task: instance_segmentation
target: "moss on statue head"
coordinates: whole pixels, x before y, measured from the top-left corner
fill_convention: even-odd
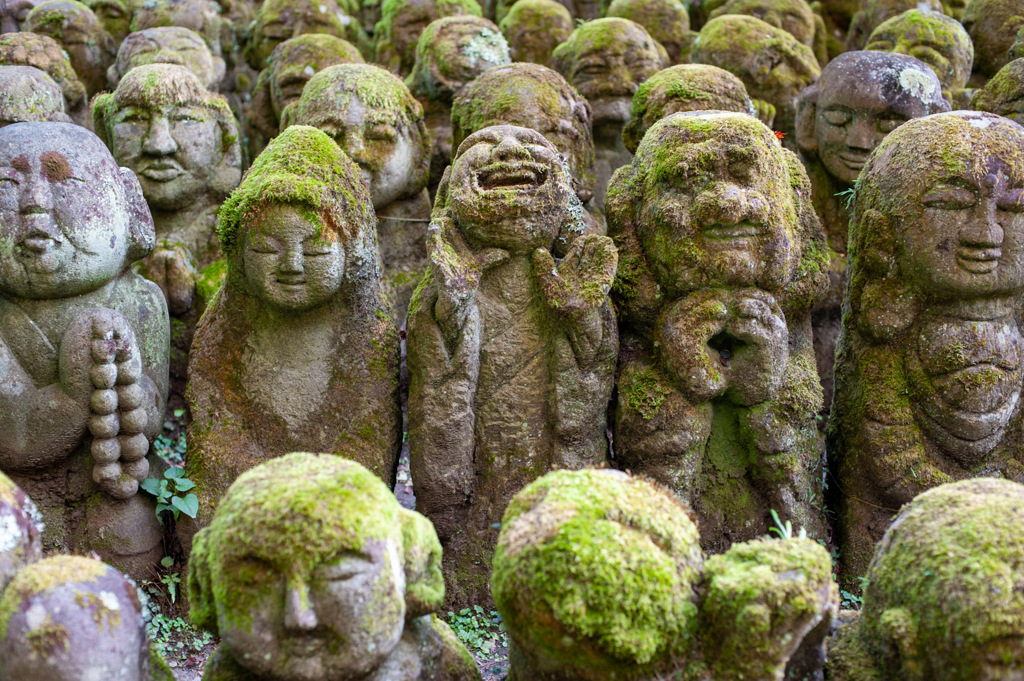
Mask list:
[[[13,65],[32,66],[46,72],[61,88],[66,104],[72,108],[84,100],[86,93],[85,87],[79,79],[62,47],[53,38],[29,32],[18,32],[0,35],[0,65]]]
[[[946,90],[960,90],[967,84],[974,58],[974,47],[969,35],[959,22],[940,13],[929,10],[911,9],[888,19],[875,28],[869,36],[864,49],[902,53],[920,59],[933,68]],[[937,53],[937,59],[931,52]]]
[[[492,593],[518,650],[532,659],[546,659],[588,678],[606,667],[638,672],[685,653],[693,643],[698,620],[694,587],[699,579],[702,562],[697,529],[688,512],[671,495],[652,484],[613,470],[585,470],[552,472],[524,488],[506,508],[493,564]]]
[[[489,68],[510,63],[509,46],[503,35],[491,21],[475,16],[461,16],[443,17],[432,22],[425,28],[417,43],[415,65],[406,82],[410,90],[418,96],[450,104],[456,92]]]
[[[571,14],[565,6],[553,0],[520,0],[513,4],[499,24],[500,29],[508,40],[510,47],[511,59],[516,62],[531,62],[550,67],[552,62],[551,54],[556,47],[567,39],[574,29],[574,22]]]
[[[406,12],[412,11],[417,8],[423,8],[428,2],[431,6],[428,11],[433,19],[449,16],[466,15],[481,17],[483,13],[477,0],[384,0],[381,4],[381,20],[376,24],[375,36],[390,41],[397,17]]]
[[[656,52],[664,67],[668,65],[668,57],[664,47],[655,41],[643,26],[629,19],[609,17],[585,22],[577,26],[568,39],[553,51],[554,68],[568,79],[573,71],[577,62],[586,55],[599,54],[627,53],[634,50]]]
[[[970,109],[990,112],[1013,120],[1020,124],[1024,125],[1024,58],[1019,58],[1007,64],[981,88],[975,91],[970,103]]]
[[[272,52],[267,68],[275,73],[288,66],[307,65],[318,71],[328,65],[344,63],[363,63],[363,58],[356,47],[351,43],[335,35],[320,33],[314,34],[303,34],[289,39],[277,45]]]
[[[609,18],[620,18],[632,21],[643,27],[653,39],[663,46],[668,54],[670,63],[679,63],[688,57],[685,53],[688,47],[690,29],[689,18],[686,7],[677,0],[613,0],[608,7],[606,15]]]
[[[97,560],[78,556],[57,555],[33,564],[22,569],[4,592],[0,602],[0,638],[5,637],[11,617],[20,610],[20,606],[30,599],[64,585],[96,583],[98,579],[110,573],[117,574],[114,569]]]

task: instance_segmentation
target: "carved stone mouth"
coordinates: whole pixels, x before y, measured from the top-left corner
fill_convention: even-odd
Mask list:
[[[987,274],[992,272],[997,268],[1002,255],[1001,249],[996,247],[989,248],[977,247],[959,247],[956,253],[957,263],[963,269],[974,274]]]
[[[535,189],[543,185],[547,180],[548,172],[545,167],[536,163],[523,162],[514,164],[502,163],[495,163],[487,166],[477,172],[477,183],[482,190],[507,189],[511,188],[523,190]]]
[[[852,170],[860,171],[866,163],[869,155],[859,155],[846,153],[848,154],[840,154],[840,158],[846,166]]]
[[[740,222],[731,224],[713,223],[703,227],[702,231],[704,235],[711,239],[725,241],[750,239],[758,236],[761,230],[759,226],[749,221],[742,221]]]
[[[166,182],[174,179],[185,172],[180,165],[172,161],[161,161],[152,163],[142,170],[140,174],[151,180],[159,182]]]

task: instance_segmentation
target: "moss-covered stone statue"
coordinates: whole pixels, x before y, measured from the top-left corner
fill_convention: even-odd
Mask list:
[[[694,35],[689,29],[689,18],[686,6],[679,0],[612,0],[606,12],[606,17],[616,17],[630,20],[644,27],[653,39],[665,48],[669,59],[666,65],[683,63],[689,59],[690,44]]]
[[[1009,61],[1008,52],[1015,41],[1019,30],[1024,29],[1024,3],[1020,0],[970,0],[965,8],[962,21],[974,44],[974,71],[978,78],[977,86],[984,84],[984,79],[992,77]]]
[[[656,122],[667,116],[678,112],[708,110],[730,111],[757,115],[742,81],[728,71],[706,64],[682,64],[659,71],[641,85],[632,99],[629,122],[623,128],[622,136],[624,145],[631,153],[635,153],[646,131]]]
[[[82,3],[93,11],[103,28],[113,39],[117,46],[130,34],[130,25],[133,13],[142,4],[137,0],[86,0]]]
[[[488,69],[510,63],[509,46],[498,27],[488,20],[470,15],[441,18],[428,25],[424,30],[417,45],[415,66],[405,83],[424,108],[426,122],[432,142],[428,190],[434,194],[445,168],[450,164],[452,153],[451,109],[454,98],[468,84]]]
[[[703,27],[691,53],[691,61],[720,67],[736,75],[744,84],[751,98],[769,104],[774,110],[770,116],[762,113],[764,106],[755,101],[761,119],[773,122],[771,127],[791,137],[783,139],[788,146],[796,147],[791,141],[795,127],[796,99],[802,90],[816,81],[820,74],[820,68],[812,50],[787,31],[748,15],[724,15],[711,20]]]
[[[30,498],[8,477],[0,471],[0,595],[22,568],[42,558],[42,542],[41,537],[44,527],[40,513]]]
[[[202,681],[478,681],[481,677],[472,657],[436,613],[444,601],[445,585],[440,571],[441,547],[428,519],[400,506],[388,487],[363,466],[339,456],[295,453],[266,463],[244,474],[233,484],[218,507],[211,525],[197,535],[189,567],[189,590],[192,622],[222,638],[219,646],[207,663]]]
[[[344,39],[362,49],[369,49],[369,41],[357,17],[347,12],[337,0],[267,0],[260,6],[245,53],[246,59],[250,66],[258,71],[265,68],[275,47],[290,38],[305,34],[328,34]]]
[[[771,525],[770,510],[821,537],[822,447],[814,420],[821,400],[811,335],[810,312],[826,291],[828,254],[820,224],[811,206],[809,181],[795,155],[782,148],[772,131],[750,115],[727,112],[673,114],[652,125],[641,143],[633,163],[616,173],[608,198],[609,231],[621,253],[613,295],[620,316],[621,342],[615,429],[615,456],[620,467],[655,478],[693,506],[699,519],[704,549],[719,553],[735,542],[766,534]]]
[[[566,161],[574,190],[584,207],[585,233],[605,234],[604,215],[594,204],[595,189],[594,150],[590,105],[557,71],[536,64],[514,63],[487,71],[471,83],[454,100],[452,110],[452,147],[455,151],[468,136],[486,127],[497,125],[513,125],[534,129],[555,145]],[[577,234],[570,232],[562,235],[555,245],[554,255],[561,257]]]
[[[908,10],[915,9],[927,11],[944,12],[940,0],[864,0],[860,5],[859,9],[852,19],[846,41],[846,50],[863,50],[872,32],[885,21]]]
[[[32,9],[43,0],[7,0],[0,4],[0,34],[19,32],[23,23]]]
[[[872,31],[864,49],[904,54],[916,58],[930,66],[938,77],[944,90],[950,93],[957,93],[965,87],[971,74],[974,55],[974,48],[969,35],[959,22],[938,12],[913,9],[885,21]]]
[[[132,15],[131,31],[135,32],[153,28],[178,26],[192,30],[203,38],[214,56],[227,58],[233,51],[234,32],[221,7],[215,0],[149,0],[142,3]]]
[[[127,72],[136,67],[156,63],[177,64],[190,70],[208,90],[215,91],[224,79],[226,66],[223,57],[215,57],[202,37],[193,30],[181,27],[172,26],[146,29],[129,34],[119,47],[116,60],[107,71],[107,79],[110,89],[116,89],[121,79]]]
[[[316,127],[329,135],[356,164],[370,192],[377,218],[378,244],[384,267],[384,281],[392,297],[397,322],[401,322],[413,290],[426,265],[425,235],[430,213],[430,202],[427,189],[431,142],[421,106],[401,80],[378,66],[366,64],[345,64],[328,67],[310,79],[299,101],[284,111],[282,126],[301,125]]]
[[[92,124],[85,87],[79,79],[60,45],[50,37],[28,32],[21,32],[0,35],[0,65],[29,66],[41,70],[53,79],[61,89],[64,100],[64,111],[79,125],[91,130]]]
[[[562,233],[583,231],[582,209],[556,147],[535,131],[512,126],[493,126],[475,133],[462,142],[440,188],[428,238],[432,263],[410,306],[408,356],[410,380],[409,421],[412,472],[419,508],[434,522],[446,550],[445,573],[451,603],[466,605],[486,601],[490,560],[503,507],[519,489],[551,468],[579,468],[607,461],[606,414],[613,383],[618,334],[608,294],[618,259],[610,238],[591,234],[576,239],[558,262],[551,256]]]
[[[107,70],[115,60],[117,48],[113,40],[104,30],[99,21],[90,9],[76,0],[47,0],[34,8],[29,14],[24,25],[24,30],[50,37],[57,41],[68,56],[73,69],[86,88],[88,95],[92,96],[105,89],[107,84]]]
[[[374,62],[383,66],[395,74],[405,78],[411,73],[415,63],[417,45],[421,34],[428,25],[439,18],[454,16],[482,16],[482,9],[476,0],[384,0],[381,6],[382,16],[376,26],[374,35],[376,40]]]
[[[553,471],[520,491],[505,510],[492,573],[492,592],[509,634],[510,681],[626,681],[736,679],[805,679],[820,678],[824,639],[838,606],[838,591],[832,579],[830,558],[823,547],[804,537],[781,540],[760,539],[734,545],[727,553],[703,560],[697,526],[688,509],[670,492],[647,481],[613,470]]]
[[[1024,486],[1005,479],[978,478],[942,485],[919,495],[901,510],[877,546],[869,570],[861,612],[842,613],[846,622],[829,641],[826,677],[832,681],[918,681],[1013,680],[1024,674],[1024,545],[1019,529],[1024,521]]]
[[[1020,193],[1024,175],[1024,127],[989,113],[958,111],[907,121],[881,142],[862,171],[850,223],[848,300],[836,354],[836,391],[828,429],[830,460],[842,491],[837,511],[843,580],[851,585],[865,572],[874,545],[899,507],[922,491],[948,481],[982,475],[998,475],[1014,480],[1023,475],[1020,400],[1024,372],[1023,341],[1018,325],[1024,289],[1024,202]]]
[[[827,38],[825,25],[821,16],[815,12],[806,0],[728,0],[724,4],[710,13],[710,18],[728,14],[739,14],[753,16],[790,33],[801,43],[811,48],[820,66],[828,62]]]
[[[970,102],[970,108],[975,110],[986,111],[1014,120],[1019,124],[1024,125],[1024,57],[1008,63],[982,88],[975,91]]]
[[[554,0],[521,0],[512,6],[500,23],[500,29],[508,42],[511,60],[515,62],[525,62],[538,64],[551,68],[553,64],[552,53],[557,46],[568,39],[574,28],[573,18],[565,6]]]
[[[251,156],[255,158],[269,140],[279,133],[281,115],[287,106],[298,101],[307,82],[317,73],[327,67],[338,64],[363,63],[364,59],[354,45],[334,35],[314,33],[296,36],[277,45],[271,54],[266,67],[260,72],[253,95],[252,118],[249,123],[263,139],[256,149],[250,141]]]
[[[150,441],[161,431],[168,384],[168,318],[164,299],[156,286],[131,272],[129,265],[148,254],[154,243],[153,224],[134,173],[118,166],[101,141],[88,130],[68,123],[18,123],[0,129],[0,370],[0,467],[40,506],[47,527],[44,539],[48,550],[93,550],[121,569],[144,576],[162,555],[160,529],[151,503],[137,495],[138,484],[149,475],[147,456]]]
[[[173,671],[151,646],[147,636],[146,623],[136,584],[111,566],[90,558],[62,555],[48,558],[24,568],[0,597],[0,681],[86,681],[96,679],[123,681],[174,681]]]
[[[349,454],[386,482],[393,482],[401,438],[401,420],[398,391],[399,340],[384,294],[372,202],[356,165],[321,131],[297,125],[281,133],[254,162],[243,181],[220,210],[219,236],[227,264],[226,280],[199,323],[190,355],[186,397],[190,409],[188,477],[196,483],[201,503],[197,521],[178,524],[185,547],[196,528],[209,523],[213,507],[238,475],[266,460],[302,448]]]
[[[57,83],[44,72],[34,67],[26,66],[0,65],[0,127],[19,122],[72,122],[65,112],[63,95]]]
[[[156,226],[157,250],[140,265],[143,275],[157,283],[166,296],[171,313],[193,329],[196,315],[192,312],[196,293],[196,271],[213,263],[220,256],[215,232],[219,205],[240,180],[242,164],[238,126],[225,99],[206,90],[196,76],[182,65],[155,63],[131,69],[112,94],[103,94],[94,101],[95,130],[105,139],[119,164],[129,168],[137,175]],[[178,356],[174,374],[183,378],[189,339],[174,339]]]
[[[818,371],[824,390],[824,414],[828,412],[833,392],[833,370],[836,339],[839,333],[846,285],[847,228],[854,184],[872,151],[886,135],[907,120],[949,110],[949,104],[943,99],[941,84],[932,70],[921,61],[901,54],[865,51],[843,53],[827,65],[817,83],[805,89],[798,100],[797,139],[811,182],[813,204],[825,230],[831,258],[829,296],[815,308],[813,320]]]
[[[553,54],[554,68],[586,98],[592,110],[596,179],[594,190],[594,204],[602,211],[609,180],[616,169],[630,162],[632,155],[622,142],[622,129],[629,119],[632,96],[640,85],[653,74],[669,65],[667,53],[640,25],[627,19],[606,18],[587,22],[576,28],[567,41],[558,47]]]

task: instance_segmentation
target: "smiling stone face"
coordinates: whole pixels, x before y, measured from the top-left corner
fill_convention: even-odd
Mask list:
[[[932,67],[946,90],[962,90],[970,76],[974,55],[974,48],[969,35],[960,23],[950,17],[931,11],[909,10],[882,23],[871,34],[864,49],[903,54],[916,58]]]

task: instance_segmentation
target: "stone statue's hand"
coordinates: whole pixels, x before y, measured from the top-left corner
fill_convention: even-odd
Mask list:
[[[181,244],[163,244],[139,264],[139,273],[159,286],[167,301],[170,314],[179,316],[191,309],[196,291],[196,279],[189,255]]]
[[[88,426],[93,438],[91,453],[94,460],[93,479],[105,492],[119,499],[129,498],[137,492],[139,482],[147,478],[149,465],[145,457],[150,444],[143,432],[148,422],[147,407],[147,393],[141,383],[142,373],[141,354],[134,334],[126,319],[117,311],[106,309],[93,310],[91,348],[93,363],[90,376],[94,388],[90,401],[90,416]]]
[[[464,325],[470,307],[474,300],[483,272],[506,260],[509,256],[507,251],[495,248],[487,248],[477,252],[472,251],[457,229],[449,228],[442,234],[435,233],[428,238],[432,243],[430,259],[438,289],[438,297],[435,309],[435,316],[445,337],[450,340],[455,338]]]
[[[705,289],[690,294],[672,303],[662,315],[655,329],[655,342],[660,363],[670,377],[678,383],[690,404],[701,404],[723,393],[727,386],[722,357],[711,346],[712,339],[721,334],[729,315],[729,292],[721,289]]]
[[[728,396],[736,405],[747,406],[761,403],[776,396],[788,362],[788,330],[784,314],[772,296],[762,291],[749,289],[736,292],[730,318],[724,328],[726,335],[737,341],[733,346],[728,368]]]
[[[618,261],[617,252],[611,237],[590,234],[573,242],[565,257],[557,264],[549,251],[542,248],[535,250],[533,254],[534,272],[543,295],[551,309],[574,320],[580,319],[588,312],[598,309],[606,299],[614,278]]]

